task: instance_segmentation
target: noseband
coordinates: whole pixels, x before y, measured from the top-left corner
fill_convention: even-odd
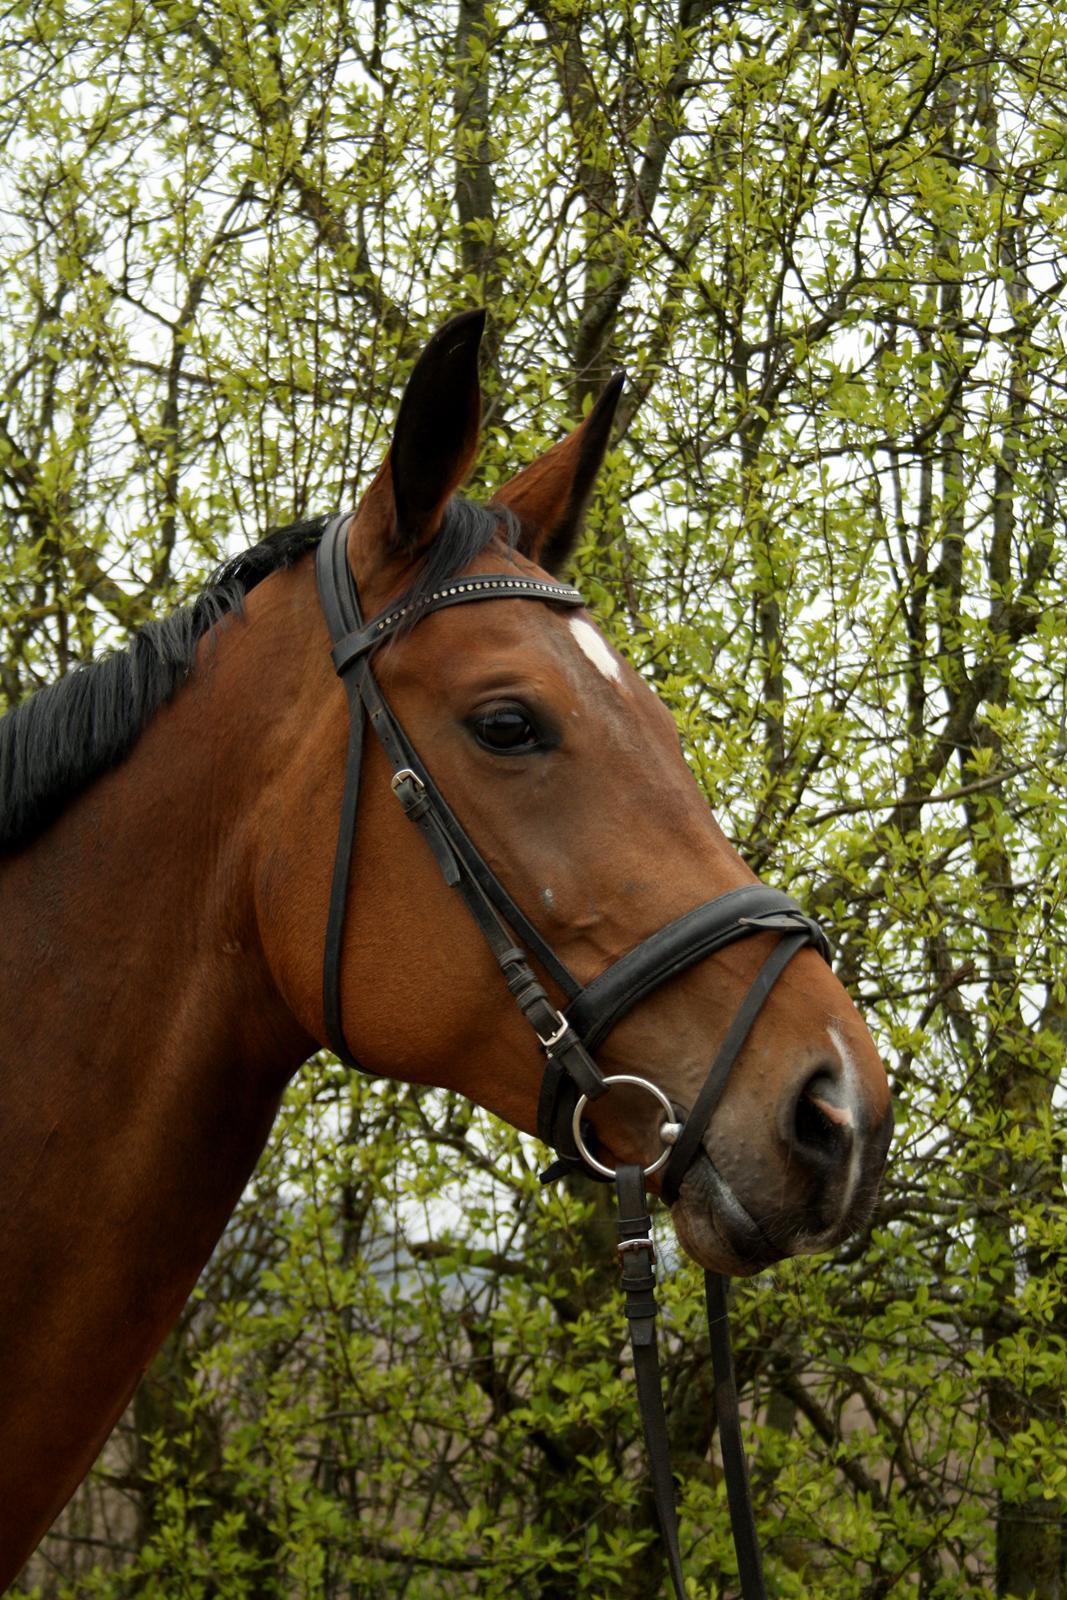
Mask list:
[[[365,723],[369,720],[393,768],[392,790],[429,845],[447,884],[460,892],[546,1057],[537,1115],[538,1136],[558,1154],[541,1179],[546,1182],[570,1172],[616,1183],[620,1203],[619,1247],[639,1392],[658,1511],[676,1593],[684,1595],[655,1340],[654,1257],[644,1179],[659,1170],[662,1196],[672,1204],[693,1161],[709,1161],[702,1142],[732,1070],[763,1004],[792,956],[809,943],[829,960],[825,935],[788,895],[758,884],[733,890],[689,911],[651,935],[583,987],[516,905],[453,814],[383,696],[372,669],[373,652],[386,640],[438,610],[484,600],[521,599],[572,608],[584,605],[578,590],[554,581],[496,574],[454,579],[431,594],[407,597],[366,623],[347,556],[345,514],[330,520],[315,557],[319,596],[333,642],[332,658],[348,697],[350,724],[343,794],[325,940],[323,996],[327,1040],[340,1059],[364,1072],[345,1039],[341,1011],[341,953],[359,794]],[[659,985],[736,941],[761,932],[779,936],[734,1016],[692,1108],[684,1115],[653,1082],[630,1075],[603,1076],[591,1054],[623,1017]],[[762,1600],[765,1592],[743,1457],[721,1276],[708,1272],[706,1286],[721,1442],[744,1600]],[[662,1153],[648,1166],[607,1167],[590,1149],[591,1133],[581,1113],[619,1082],[645,1088],[658,1110]],[[562,1012],[553,1005],[527,959],[527,952],[566,999]]]

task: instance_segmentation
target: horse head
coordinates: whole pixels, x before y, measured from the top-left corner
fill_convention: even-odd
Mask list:
[[[410,374],[388,454],[355,513],[334,529],[356,611],[334,627],[334,661],[364,682],[357,692],[331,675],[323,620],[318,617],[319,667],[305,674],[289,720],[296,740],[271,826],[274,843],[258,906],[265,950],[293,1010],[314,1040],[340,1046],[368,1071],[457,1090],[524,1130],[545,1132],[545,1037],[513,1002],[521,980],[508,971],[471,896],[492,903],[504,943],[526,948],[560,1025],[635,969],[626,1003],[598,1011],[595,1071],[623,1080],[583,1102],[577,1137],[601,1169],[634,1162],[652,1171],[704,1096],[704,1121],[691,1132],[683,1170],[665,1169],[676,1229],[685,1248],[704,1266],[739,1274],[786,1255],[827,1248],[864,1223],[872,1205],[893,1122],[886,1076],[866,1026],[825,958],[817,931],[781,896],[764,904],[755,877],[726,839],[684,761],[672,715],[557,579],[568,564],[610,431],[621,380],[613,381],[579,427],[478,507],[456,496],[477,455],[480,413],[477,359],[482,313],[456,317],[431,340]],[[352,858],[335,877],[333,1026],[320,978],[331,860],[342,807],[351,807]],[[490,889],[457,894],[468,846]],[[405,771],[416,782],[405,809],[423,808],[419,829],[404,820]],[[347,761],[360,769],[354,794],[341,783]],[[683,960],[662,953],[671,940],[686,947]],[[562,1096],[569,1115],[583,1084]],[[435,803],[446,822],[425,821]],[[703,1089],[716,1061],[714,1095]]]

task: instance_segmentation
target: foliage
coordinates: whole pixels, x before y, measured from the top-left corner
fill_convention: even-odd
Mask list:
[[[871,1235],[828,1259],[787,1264],[738,1289],[736,1335],[772,1593],[787,1597],[1062,1595],[1067,1481],[1063,1071],[1065,638],[1062,585],[1067,151],[1062,10],[988,0],[904,6],[554,0],[397,4],[20,0],[5,12],[0,477],[5,528],[0,689],[8,705],[185,593],[217,558],[278,522],[351,499],[381,455],[404,372],[429,327],[474,301],[492,308],[483,486],[557,436],[619,363],[630,371],[621,425],[577,568],[607,628],[673,708],[695,773],[752,864],[820,912],[891,1067],[900,1108],[894,1161]],[[648,1596],[663,1592],[598,1194],[539,1193],[531,1149],[462,1104],[353,1082],[326,1060],[300,1074],[255,1180],[182,1321],[102,1462],[25,1577],[41,1596]],[[669,1283],[668,1385],[693,1594],[729,1594],[732,1568],[694,1280],[682,1262]]]

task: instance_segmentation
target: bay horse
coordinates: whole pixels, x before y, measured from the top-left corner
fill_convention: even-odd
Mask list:
[[[866,1027],[792,904],[757,882],[720,831],[682,757],[672,717],[555,577],[567,564],[609,436],[619,385],[613,382],[580,426],[479,506],[457,494],[476,457],[480,411],[477,360],[483,313],[456,316],[428,342],[405,388],[389,453],[353,515],[332,522],[334,582],[360,596],[382,637],[326,625],[322,520],[275,533],[228,564],[192,606],[142,630],[130,646],[47,687],[0,721],[0,1586],[11,1581],[94,1460],[212,1251],[265,1143],[285,1084],[308,1055],[331,1043],[376,1074],[456,1090],[527,1132],[543,1126],[546,1063],[578,1074],[566,1103],[581,1149],[598,1162],[657,1165],[661,1139],[677,1137],[768,953],[790,947],[758,1010],[734,1039],[729,1075],[668,1192],[681,1244],[703,1266],[738,1275],[839,1241],[869,1216],[892,1125],[887,1079]],[[560,1005],[607,987],[654,946],[656,973],[595,1026],[600,1065],[620,1082],[607,1094]],[[502,951],[472,895],[451,892],[466,867],[428,806],[429,771],[496,890],[482,895],[513,948]],[[720,903],[736,908],[731,937],[673,964],[667,945]],[[351,663],[404,729],[410,765],[399,769],[372,708],[354,720]],[[351,858],[335,856],[342,807],[352,811]]]

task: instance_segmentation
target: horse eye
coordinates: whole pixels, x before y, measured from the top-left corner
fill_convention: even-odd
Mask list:
[[[478,714],[470,722],[477,741],[491,752],[514,753],[526,752],[540,747],[542,742],[527,713],[518,705],[492,707]]]

